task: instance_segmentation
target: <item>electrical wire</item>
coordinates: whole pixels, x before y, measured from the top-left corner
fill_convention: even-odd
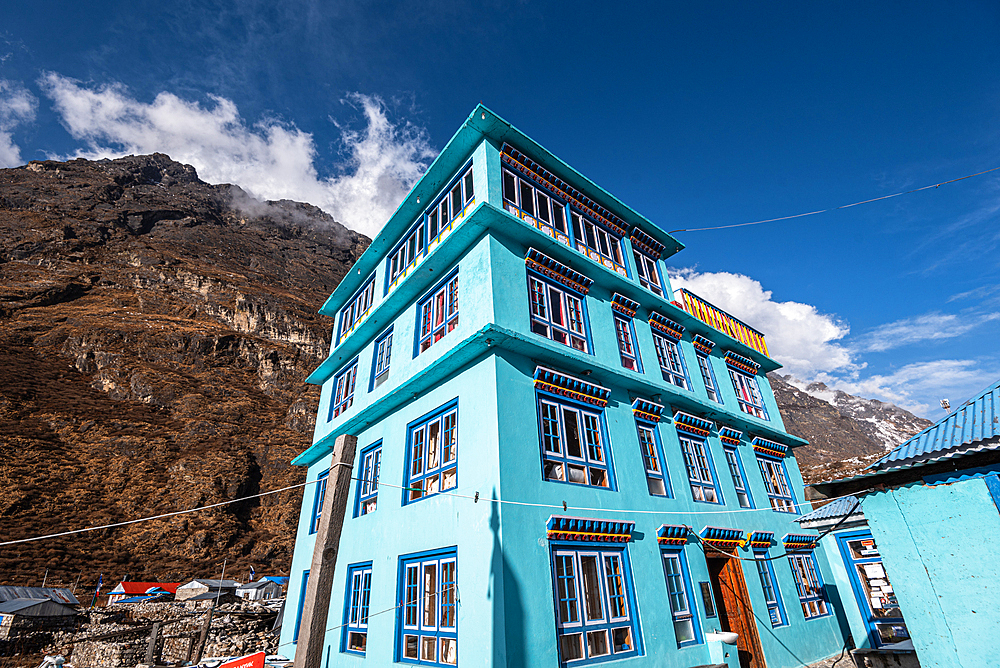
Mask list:
[[[672,230],[667,233],[704,231],[728,229],[793,219],[825,213],[879,201],[939,187],[999,170],[1000,166],[983,171],[938,183],[852,203],[793,215],[742,223],[698,228],[688,228]]]

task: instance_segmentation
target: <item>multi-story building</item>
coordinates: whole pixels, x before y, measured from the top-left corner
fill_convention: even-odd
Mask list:
[[[281,641],[285,651],[295,642],[334,439],[346,433],[358,437],[354,476],[332,590],[323,666],[382,664],[553,666],[624,660],[630,665],[687,666],[717,663],[778,668],[826,658],[842,647],[837,622],[823,591],[822,563],[811,551],[815,536],[799,535],[797,504],[803,501],[801,477],[790,449],[804,442],[785,432],[765,372],[776,368],[761,334],[689,292],[671,290],[663,261],[683,245],[481,105],[463,124],[320,311],[336,319],[330,356],[308,379],[323,387],[313,444],[293,461],[309,468],[304,495]],[[716,641],[719,630],[739,633],[737,647]]]

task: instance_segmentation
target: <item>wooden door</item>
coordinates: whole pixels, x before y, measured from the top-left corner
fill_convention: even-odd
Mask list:
[[[722,630],[736,632],[738,636],[737,647],[741,668],[766,668],[752,607],[739,560],[718,554],[709,556],[707,560],[712,586]]]

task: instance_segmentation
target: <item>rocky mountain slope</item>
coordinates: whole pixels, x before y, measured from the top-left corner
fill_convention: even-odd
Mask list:
[[[857,397],[838,390],[832,391],[822,384],[816,383],[800,388],[801,383],[790,377],[772,373],[768,376],[787,431],[809,440],[809,445],[796,449],[796,457],[806,483],[857,474],[866,466],[913,435],[931,425],[930,421],[916,416],[896,406],[876,400]]]
[[[302,482],[305,472],[288,462],[310,442],[319,390],[302,382],[328,350],[330,323],[315,312],[369,242],[312,206],[290,202],[257,202],[235,186],[205,184],[192,169],[159,154],[107,161],[33,162],[22,168],[0,170],[0,542],[197,507]],[[260,574],[288,569],[302,490],[297,490],[164,520],[0,548],[0,583],[38,584],[47,567],[49,582],[92,584],[102,571],[107,582],[124,578],[169,581],[218,576],[225,557],[229,574],[245,575],[252,563]]]

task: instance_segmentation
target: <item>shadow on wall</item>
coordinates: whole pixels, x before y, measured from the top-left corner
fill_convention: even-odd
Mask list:
[[[519,584],[508,567],[499,536],[499,502],[498,504],[495,488],[492,493],[490,527],[493,534],[493,548],[491,562],[491,575],[487,598],[492,600],[493,605],[494,645],[494,664],[514,668],[522,668],[525,664],[524,647],[525,643],[524,628],[524,614]]]

